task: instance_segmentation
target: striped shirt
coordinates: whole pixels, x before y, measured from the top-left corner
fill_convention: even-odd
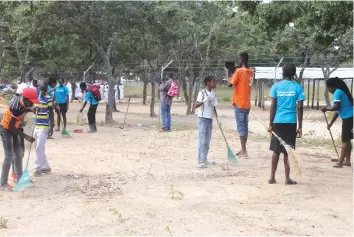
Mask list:
[[[42,93],[41,93],[39,98],[40,104],[37,104],[36,107],[38,107],[37,116],[35,123],[35,127],[38,128],[48,128],[49,126],[50,121],[49,116],[49,107],[50,109],[53,105],[53,98],[50,97],[52,96],[46,95],[42,95]]]
[[[3,117],[2,121],[1,119],[1,124],[4,129],[8,129],[11,118],[14,118],[16,121],[14,127],[18,129],[21,122],[21,121],[27,113],[25,105],[23,102],[23,98],[20,94],[19,96],[14,96],[11,100],[9,104],[9,106],[5,111]]]

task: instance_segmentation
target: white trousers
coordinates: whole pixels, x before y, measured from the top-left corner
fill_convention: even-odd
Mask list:
[[[50,167],[47,157],[45,153],[45,144],[47,140],[48,136],[48,128],[35,128],[34,133],[34,137],[36,140],[34,144],[35,148],[35,160],[34,167],[35,171],[40,171],[43,169],[49,169]]]

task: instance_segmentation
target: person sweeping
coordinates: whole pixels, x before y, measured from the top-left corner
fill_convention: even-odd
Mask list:
[[[296,138],[300,138],[302,135],[303,107],[303,102],[305,98],[303,90],[300,84],[293,79],[296,73],[296,67],[292,64],[283,65],[283,81],[277,83],[272,86],[270,94],[271,99],[270,120],[268,132],[273,132],[284,140],[289,145],[295,148]],[[273,151],[271,169],[271,174],[268,183],[272,184],[276,183],[275,175],[279,160],[280,154],[284,153],[285,179],[286,177],[285,185],[293,185],[298,183],[290,178],[290,167],[288,161],[288,154],[285,148],[281,144],[279,140],[272,134],[270,145],[270,150]]]
[[[351,146],[351,141],[353,138],[353,98],[345,82],[336,77],[337,78],[331,78],[326,81],[326,86],[329,92],[333,94],[333,106],[327,106],[322,108],[321,111],[324,113],[328,111],[332,111],[335,112],[331,121],[328,125],[327,129],[329,130],[337,119],[339,116],[342,120],[342,129],[341,134],[342,146],[340,156],[338,162],[332,167],[337,168],[342,168],[344,164],[346,166],[352,166],[350,161],[352,145]]]
[[[195,107],[198,111],[198,116],[199,120],[198,124],[199,134],[198,162],[198,168],[207,168],[207,165],[215,165],[215,162],[209,162],[207,156],[208,158],[208,154],[212,132],[213,118],[214,112],[217,117],[217,114],[215,108],[217,104],[217,98],[213,90],[216,86],[216,82],[215,78],[211,76],[208,76],[204,79],[205,89],[199,91]]]
[[[63,130],[66,130],[67,120],[66,114],[68,110],[69,106],[69,89],[65,86],[64,85],[64,79],[61,78],[59,81],[59,85],[55,87],[55,102],[57,105],[55,109],[55,110],[57,114],[57,127],[56,131],[60,131],[61,117],[63,118]]]
[[[47,157],[45,153],[45,144],[48,138],[48,132],[50,128],[50,110],[53,106],[53,100],[51,96],[47,92],[48,86],[48,82],[42,81],[40,87],[40,93],[36,119],[35,122],[34,136],[36,140],[34,146],[35,144],[35,153],[34,172],[33,176],[38,177],[43,173],[47,173],[51,172],[51,168],[48,161]]]
[[[25,116],[30,108],[35,104],[39,103],[36,91],[31,88],[27,88],[23,90],[22,95],[18,96],[14,98],[6,109],[4,113],[3,117],[1,121],[0,130],[2,139],[4,154],[4,160],[2,164],[1,178],[0,187],[0,191],[12,191],[13,187],[8,184],[8,177],[12,160],[15,159],[15,163],[14,161],[16,175],[19,180],[22,175],[22,162],[23,152],[21,146],[21,142],[20,137],[22,137],[31,143],[33,143],[36,139],[26,134],[19,128],[21,121]]]
[[[80,88],[83,94],[84,92],[85,94],[85,100],[83,105],[81,109],[80,108],[80,113],[82,113],[87,103],[89,103],[90,104],[89,109],[87,115],[88,116],[89,128],[88,133],[93,133],[97,132],[96,121],[96,113],[98,105],[98,101],[94,95],[93,92],[87,89],[87,86],[85,82],[81,82],[80,84]]]

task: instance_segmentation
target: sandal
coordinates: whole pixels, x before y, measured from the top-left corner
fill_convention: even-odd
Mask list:
[[[297,182],[290,179],[288,179],[287,181],[286,179],[285,185],[296,185],[297,183]]]
[[[275,184],[276,182],[276,180],[274,179],[269,179],[268,182],[268,184]]]
[[[335,168],[343,168],[343,165],[338,163],[337,163],[332,167]]]

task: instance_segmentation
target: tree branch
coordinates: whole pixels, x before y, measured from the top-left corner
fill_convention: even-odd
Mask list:
[[[107,49],[106,55],[108,56],[106,57],[110,57],[112,47],[113,43],[117,37],[119,35],[117,34],[119,33],[115,32],[114,31],[113,36],[109,45]]]

